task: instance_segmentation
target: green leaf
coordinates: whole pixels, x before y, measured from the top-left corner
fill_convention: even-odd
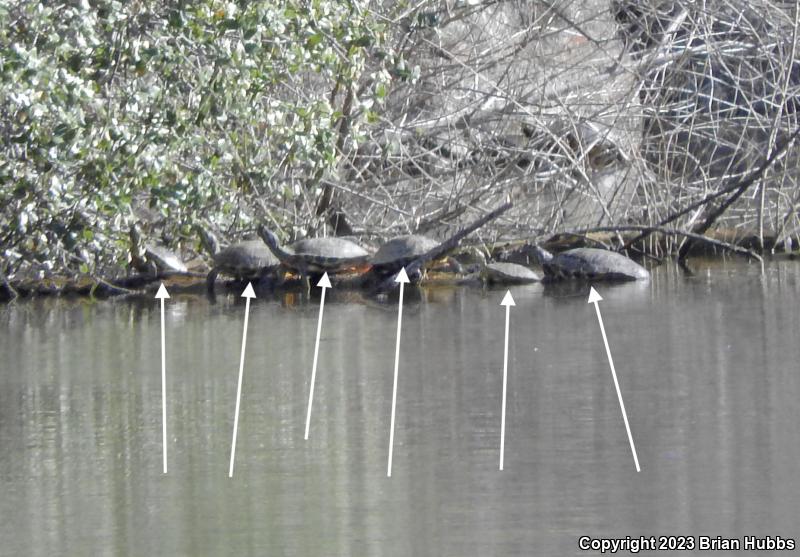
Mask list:
[[[306,42],[306,48],[310,50],[322,43],[324,37],[321,33],[316,33],[308,38]]]
[[[349,43],[354,47],[367,47],[371,46],[374,42],[374,37],[367,35],[363,35]]]
[[[185,24],[185,17],[184,13],[180,10],[170,10],[168,17],[168,22],[171,27],[178,29],[182,28]]]
[[[222,21],[220,25],[223,29],[228,30],[234,30],[239,29],[240,25],[238,19],[227,18]]]

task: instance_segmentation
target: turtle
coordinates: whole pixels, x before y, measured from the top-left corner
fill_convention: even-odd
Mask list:
[[[417,256],[410,257],[410,262],[397,267],[396,262],[397,256],[388,258],[398,270],[404,267],[407,275],[412,281],[416,281],[422,276],[425,266],[430,262],[441,258],[456,248],[462,239],[485,224],[507,211],[514,205],[508,199],[506,202],[472,222],[441,242],[437,243],[431,248]],[[388,277],[384,277],[372,290],[376,293],[384,292],[394,287],[395,279],[391,273]],[[455,268],[457,273],[463,273],[463,268],[454,258],[449,258],[449,263]],[[400,246],[410,243],[405,241],[399,241]],[[404,259],[403,255],[398,259]],[[390,252],[395,251],[391,248]]]
[[[371,272],[382,277],[393,275],[412,262],[438,246],[439,242],[421,235],[405,235],[393,238],[382,245],[370,260],[371,266]]]
[[[498,262],[485,264],[481,271],[481,277],[483,281],[489,284],[519,284],[537,282],[541,280],[540,276],[530,269],[522,265],[514,263]]]
[[[440,242],[421,235],[405,235],[393,238],[383,244],[371,259],[371,274],[380,278],[393,277],[403,268],[407,267],[419,259],[420,264],[413,269],[409,275],[412,282],[418,282],[424,275],[430,261],[446,262],[449,271],[459,274],[465,274],[466,270],[459,259],[445,254],[455,248],[456,244],[449,248],[444,247],[444,242]]]
[[[157,276],[166,273],[188,273],[187,268],[178,255],[164,246],[144,245],[139,228],[136,224],[132,224],[129,229],[130,247],[130,252],[131,258],[129,266],[142,273],[147,273]]]
[[[202,227],[197,226],[204,248],[211,253],[214,265],[207,275],[207,286],[209,291],[213,291],[215,282],[219,273],[223,273],[231,276],[240,281],[242,280],[258,278],[272,270],[276,269],[280,263],[266,245],[260,240],[244,240],[220,249],[218,240],[214,234]]]
[[[645,268],[623,255],[612,251],[594,248],[575,248],[554,255],[537,245],[533,245],[533,249],[545,274],[545,279],[550,281],[574,278],[580,279],[616,281],[633,280],[645,280],[649,278],[650,274]]]
[[[333,237],[304,239],[296,242],[289,246],[282,247],[274,233],[265,226],[261,224],[258,228],[258,234],[269,249],[285,268],[299,273],[308,287],[310,274],[317,275],[328,272],[332,273],[355,269],[366,269],[369,264],[370,255],[364,248],[349,240]]]

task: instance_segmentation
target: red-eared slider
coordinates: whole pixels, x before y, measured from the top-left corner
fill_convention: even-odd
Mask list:
[[[220,249],[218,240],[213,233],[198,226],[203,246],[212,254],[214,266],[208,274],[207,283],[209,290],[213,290],[214,284],[219,273],[223,273],[240,281],[259,278],[270,271],[278,267],[279,261],[261,240],[249,240],[241,241]]]
[[[534,246],[534,250],[544,271],[546,280],[559,280],[573,278],[591,280],[643,280],[649,278],[649,272],[642,266],[621,254],[611,251],[593,248],[576,248],[565,251],[555,256],[538,246]]]
[[[130,266],[138,271],[142,273],[147,273],[157,276],[162,274],[171,272],[176,273],[187,273],[187,268],[181,260],[175,253],[163,246],[145,245],[144,246],[139,228],[134,224],[129,228],[130,248],[130,253],[131,257]]]
[[[332,273],[356,269],[360,270],[366,268],[369,263],[370,255],[365,249],[351,241],[336,237],[304,239],[286,247],[282,247],[274,233],[263,225],[258,227],[258,234],[284,267],[298,273],[307,281],[310,274]]]
[[[481,276],[484,281],[490,284],[520,284],[536,282],[542,280],[535,272],[528,268],[515,263],[494,262],[484,266],[481,272]]]
[[[439,242],[421,235],[406,235],[394,238],[383,244],[371,259],[372,272],[381,276],[395,275],[402,268],[414,261],[439,245]]]
[[[469,234],[510,209],[513,205],[509,200],[498,207],[462,228],[448,238],[418,256],[413,258],[409,263],[404,265],[406,273],[412,281],[421,276],[425,267],[429,262],[434,261],[443,257],[457,247],[460,241]],[[373,290],[375,292],[384,292],[396,286],[394,275],[390,275],[379,282]],[[453,259],[451,262],[457,267],[458,263]]]

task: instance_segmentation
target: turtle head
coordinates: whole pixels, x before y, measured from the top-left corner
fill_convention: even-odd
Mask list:
[[[477,246],[472,245],[466,247],[452,257],[451,258],[451,264],[454,262],[461,266],[461,270],[456,272],[465,274],[477,272],[487,265],[487,258],[485,252]]]
[[[136,258],[141,257],[141,253],[143,249],[142,242],[142,238],[141,231],[138,225],[134,221],[129,227],[129,231],[128,231],[130,243],[130,249],[132,257]]]
[[[413,284],[419,284],[423,280],[425,272],[420,268],[415,266],[411,271],[407,273],[407,275],[412,285]]]
[[[531,251],[538,261],[539,265],[544,265],[548,263],[553,259],[553,255],[548,251],[543,248],[537,244],[534,244],[530,247]]]
[[[281,247],[278,239],[276,235],[264,225],[262,224],[258,226],[258,235],[271,250],[277,250]]]
[[[200,240],[203,248],[213,256],[219,251],[219,242],[215,234],[200,224],[193,226],[200,237]]]
[[[138,225],[135,223],[131,223],[129,227],[129,237],[132,243],[137,243],[141,241],[141,232]]]

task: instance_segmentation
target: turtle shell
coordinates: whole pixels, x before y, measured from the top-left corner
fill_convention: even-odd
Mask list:
[[[364,263],[368,260],[369,254],[365,249],[352,241],[336,237],[327,237],[323,238],[312,238],[300,240],[289,246],[286,251],[292,255],[289,259],[281,262],[290,267],[305,266],[307,270],[321,272],[338,270]]]
[[[486,282],[496,284],[518,284],[536,282],[541,280],[538,274],[526,267],[515,263],[495,262],[485,266],[482,272],[482,276]]]
[[[146,261],[154,263],[159,272],[167,271],[178,272],[187,272],[187,268],[178,256],[172,251],[162,246],[157,246],[147,245],[144,253]]]
[[[394,238],[383,244],[372,258],[371,262],[374,268],[378,270],[392,270],[399,269],[436,247],[440,243],[427,237],[419,235],[406,235]]]
[[[297,256],[305,256],[310,260],[326,261],[335,262],[339,260],[365,256],[369,255],[367,251],[356,243],[342,238],[332,237],[327,237],[323,238],[311,238],[300,240],[288,247]]]
[[[365,266],[369,258],[369,253],[359,245],[347,239],[334,237],[302,239],[285,248],[281,247],[277,236],[264,225],[259,225],[258,234],[268,248],[280,261],[283,266],[289,269],[299,271],[303,274],[310,272],[314,273],[335,272]]]
[[[649,278],[649,272],[642,266],[621,254],[607,250],[592,248],[575,248],[561,253],[553,257],[553,259],[543,265],[543,269],[548,277],[553,279],[572,278],[582,278],[594,280],[643,280]]]
[[[245,276],[259,271],[265,268],[274,267],[280,264],[278,260],[261,240],[247,240],[233,244],[222,249],[213,256],[214,264],[220,271],[237,276]]]

